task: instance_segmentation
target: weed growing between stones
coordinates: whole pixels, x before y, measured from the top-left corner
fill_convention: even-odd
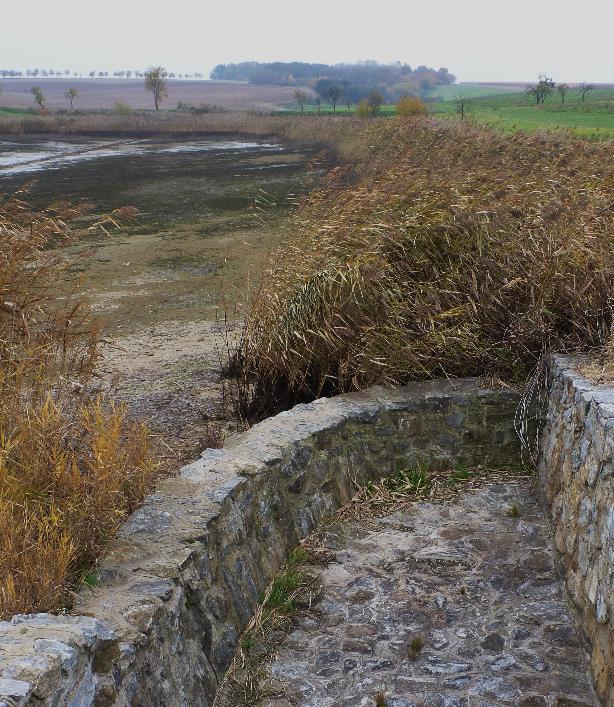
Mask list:
[[[353,498],[335,514],[334,519],[347,521],[373,518],[393,513],[415,501],[424,500],[443,501],[452,500],[462,493],[492,483],[525,479],[533,475],[533,468],[520,464],[491,467],[481,465],[469,468],[462,466],[447,471],[428,471],[426,464],[413,469],[402,469],[376,482],[370,481],[363,485],[357,485],[357,491]]]
[[[285,693],[284,686],[280,681],[270,679],[263,683],[264,675],[263,666],[292,627],[297,614],[312,611],[322,592],[315,577],[306,570],[305,564],[319,559],[302,546],[292,552],[284,566],[269,585],[255,614],[240,638],[238,651],[216,695],[214,707],[251,707],[266,698],[282,697]]]
[[[519,511],[517,506],[514,502],[510,507],[507,514],[510,517],[514,518],[519,516]]]
[[[374,697],[375,701],[375,706],[378,707],[386,707],[387,703],[386,696],[385,698],[385,693],[381,692],[377,692]]]
[[[411,660],[415,660],[418,656],[422,650],[424,646],[424,641],[421,636],[417,635],[410,642],[408,655]]]

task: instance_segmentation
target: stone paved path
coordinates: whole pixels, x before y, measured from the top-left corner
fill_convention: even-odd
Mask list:
[[[543,512],[527,484],[517,483],[483,487],[450,504],[420,503],[377,521],[377,530],[368,530],[357,524],[332,528],[325,541],[337,558],[329,566],[308,568],[319,574],[325,593],[314,614],[304,615],[280,647],[261,685],[285,683],[287,697],[266,700],[267,707],[292,705],[349,707],[384,704],[388,707],[439,707],[508,705],[569,707],[594,704],[588,685],[580,644],[554,571],[554,557]],[[519,516],[509,515],[514,503]]]

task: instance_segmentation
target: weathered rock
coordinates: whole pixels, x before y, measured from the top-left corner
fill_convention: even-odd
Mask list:
[[[184,468],[178,478],[166,479],[124,525],[99,573],[98,586],[81,594],[71,616],[22,616],[0,624],[0,704],[93,705],[209,705],[237,644],[238,635],[252,615],[261,594],[292,548],[353,493],[353,480],[376,479],[400,467],[414,467],[420,459],[441,467],[452,463],[503,462],[516,458],[519,450],[512,423],[517,397],[509,391],[484,389],[476,379],[427,383],[392,391],[379,388],[300,406],[264,421],[242,436],[229,440],[225,449],[205,452],[200,460]],[[364,637],[348,636],[356,656],[369,656]],[[370,587],[355,587],[356,606],[368,601]]]
[[[7,705],[210,705],[239,638],[263,591],[293,547],[353,494],[355,478],[359,483],[423,462],[437,469],[456,464],[515,462],[520,450],[513,423],[518,396],[508,390],[485,390],[477,380],[454,380],[412,385],[392,392],[380,388],[298,406],[261,423],[220,450],[207,450],[199,461],[184,468],[179,478],[165,479],[123,527],[100,571],[98,587],[81,593],[71,616],[25,615],[0,624],[0,706]],[[496,596],[501,607],[514,591],[523,607],[516,626],[509,632],[505,612],[491,617],[486,626],[462,625],[462,607],[435,580],[423,586],[428,598],[416,623],[434,612],[439,617],[429,649],[455,656],[412,674],[395,676],[393,704],[492,704],[523,699],[527,707],[569,682],[553,705],[588,704],[568,676],[582,670],[581,651],[561,600],[550,552],[541,542],[515,564],[509,560],[518,546],[541,538],[540,523],[527,521],[523,508],[512,533],[499,533],[495,547],[486,539],[493,523],[465,538],[475,508],[468,507],[464,525],[448,529],[448,535],[412,551],[412,566],[423,582],[435,566],[452,582],[461,575],[467,597]],[[612,692],[612,652],[614,500],[614,392],[593,386],[572,372],[572,361],[558,356],[551,367],[549,412],[541,448],[540,475],[554,524],[554,543],[562,558],[565,584],[575,604],[596,685],[603,703]],[[357,649],[342,664],[348,676],[369,660],[364,686],[370,688],[407,646],[412,626],[399,644],[394,641],[395,624],[374,636],[346,634],[343,640]],[[389,591],[396,569],[408,566],[408,554],[398,553],[377,577],[363,573],[349,589],[355,627],[370,625],[366,611],[380,591]],[[483,553],[492,549],[495,562],[488,578],[472,575],[467,553]],[[344,603],[323,599],[332,627],[346,623]],[[470,643],[474,642],[488,668],[478,682]],[[471,665],[468,673],[435,674],[435,665]],[[390,532],[420,532],[412,518],[402,518]],[[505,637],[498,651],[478,645],[490,633]],[[505,516],[506,489],[500,489],[490,501]],[[376,647],[389,641],[391,655],[381,658]],[[415,610],[415,592],[406,597],[406,611]],[[302,665],[285,666],[288,673],[301,673]],[[535,626],[542,633],[539,642],[531,642]],[[470,699],[459,695],[473,689]]]
[[[614,390],[610,387],[598,386],[581,377],[576,370],[578,360],[556,355],[550,364],[546,425],[541,437],[539,470],[542,489],[549,507],[566,586],[573,600],[576,616],[591,657],[591,670],[598,694],[604,702],[609,698],[614,701],[614,478]],[[553,637],[564,646],[570,640],[565,630],[553,629]]]

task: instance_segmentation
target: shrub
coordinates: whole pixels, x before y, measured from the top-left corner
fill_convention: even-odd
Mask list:
[[[401,117],[410,117],[423,115],[427,115],[427,106],[419,98],[411,96],[403,96],[396,105],[396,114]]]
[[[134,110],[128,103],[120,101],[116,101],[114,105],[114,113],[121,116],[130,116],[134,114]]]
[[[371,117],[371,107],[369,103],[366,99],[362,99],[358,104],[356,110],[356,115],[362,119],[366,118]]]
[[[128,421],[123,410],[88,391],[98,353],[98,331],[78,290],[67,285],[69,270],[74,263],[66,251],[77,236],[68,229],[67,221],[83,212],[61,203],[44,212],[32,210],[21,198],[0,199],[0,441],[0,618],[16,613],[59,610],[69,605],[74,587],[98,559],[119,523],[141,500],[156,471],[150,457],[148,431],[141,425]],[[116,213],[103,221],[109,224],[117,217]]]

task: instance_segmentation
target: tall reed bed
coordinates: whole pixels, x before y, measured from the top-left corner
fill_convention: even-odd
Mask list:
[[[196,114],[177,111],[139,111],[126,113],[105,111],[78,113],[62,113],[43,115],[30,114],[0,117],[0,135],[43,134],[76,134],[101,136],[110,135],[137,135],[141,136],[165,134],[178,136],[203,134],[240,135],[263,137],[278,135],[286,125],[292,124],[296,118],[246,112],[228,112]]]
[[[31,209],[22,194],[0,197],[0,618],[19,613],[60,610],[70,604],[73,590],[97,561],[122,519],[139,503],[155,475],[146,427],[127,419],[124,411],[90,391],[98,353],[98,331],[77,288],[64,283],[75,282],[69,271],[73,263],[66,251],[78,236],[67,224],[82,211],[60,203],[43,212]],[[117,214],[105,218],[98,226],[113,225]]]
[[[318,140],[334,142],[339,164],[296,213],[291,235],[273,256],[246,324],[233,367],[251,393],[244,405],[244,415],[256,416],[300,400],[380,383],[395,385],[414,379],[485,374],[522,381],[545,351],[600,346],[610,333],[612,317],[614,222],[614,148],[611,143],[595,144],[560,135],[506,135],[475,126],[423,118],[349,122],[341,126],[320,126]]]

